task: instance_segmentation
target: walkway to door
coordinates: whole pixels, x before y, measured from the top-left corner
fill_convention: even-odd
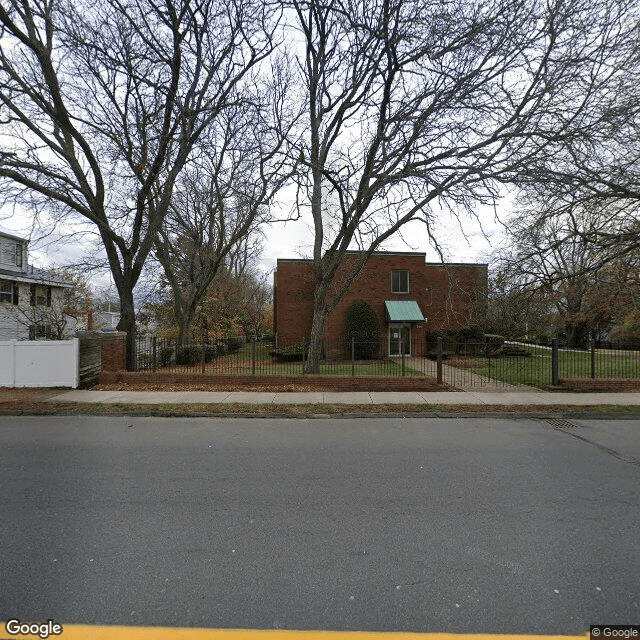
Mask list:
[[[525,385],[515,385],[476,374],[468,370],[447,365],[443,363],[442,367],[444,383],[457,389],[464,390],[472,390],[501,391],[538,392],[539,390],[533,387]],[[427,376],[437,377],[437,362],[428,358],[412,357],[404,357],[404,363],[406,367],[423,372]],[[398,363],[403,362],[401,357],[391,358]]]

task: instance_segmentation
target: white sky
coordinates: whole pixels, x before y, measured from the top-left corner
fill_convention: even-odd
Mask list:
[[[450,262],[486,262],[488,256],[499,244],[502,226],[495,218],[493,209],[485,208],[479,215],[482,225],[482,229],[476,220],[465,217],[458,221],[451,214],[443,213],[435,230],[446,260]],[[312,228],[310,219],[272,225],[267,235],[260,265],[264,271],[273,271],[277,258],[311,257],[313,238]],[[440,261],[439,255],[430,244],[423,224],[416,222],[405,226],[400,234],[384,245],[383,249],[390,250],[425,252],[427,261],[434,262]],[[502,207],[498,211],[500,217],[504,222],[511,212],[511,200],[505,199]]]

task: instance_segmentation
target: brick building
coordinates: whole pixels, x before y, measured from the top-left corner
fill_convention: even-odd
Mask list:
[[[425,329],[454,329],[483,321],[486,309],[487,281],[487,264],[426,263],[426,253],[400,252],[376,252],[370,258],[355,281],[326,320],[325,344],[328,353],[338,353],[345,329],[345,313],[355,300],[366,300],[379,315],[386,345],[383,351],[389,355],[400,355],[402,349],[406,354],[423,355]],[[274,279],[274,329],[280,346],[293,345],[306,339],[310,333],[312,321],[314,282],[313,261],[304,259],[278,259]],[[358,256],[357,252],[348,252],[342,267],[345,272]],[[341,279],[338,272],[337,283]]]

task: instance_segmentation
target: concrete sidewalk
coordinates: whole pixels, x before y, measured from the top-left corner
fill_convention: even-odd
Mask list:
[[[389,404],[462,405],[537,405],[541,406],[560,405],[572,406],[617,405],[627,406],[640,404],[640,392],[602,393],[554,393],[539,391],[490,392],[486,391],[442,392],[256,392],[210,392],[194,391],[172,392],[124,391],[93,391],[73,390],[50,397],[46,401],[55,402],[122,404],[271,404],[280,405],[325,404],[364,405]]]

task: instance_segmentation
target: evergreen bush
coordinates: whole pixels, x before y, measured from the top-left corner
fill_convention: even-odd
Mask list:
[[[352,355],[358,360],[379,358],[381,332],[381,324],[378,315],[369,303],[363,300],[356,300],[347,311],[345,321],[345,347],[346,353],[349,359]]]
[[[178,347],[176,355],[176,363],[179,365],[194,365],[200,363],[202,360],[202,345],[190,345]],[[214,345],[204,345],[204,356],[205,362],[209,362],[215,358],[218,354],[218,351]]]
[[[298,362],[303,360],[305,344],[301,343],[288,347],[276,349],[269,352],[270,357],[282,362]]]
[[[161,349],[158,355],[160,367],[164,367],[168,366],[171,362],[173,358],[174,354],[174,347],[166,347]]]

